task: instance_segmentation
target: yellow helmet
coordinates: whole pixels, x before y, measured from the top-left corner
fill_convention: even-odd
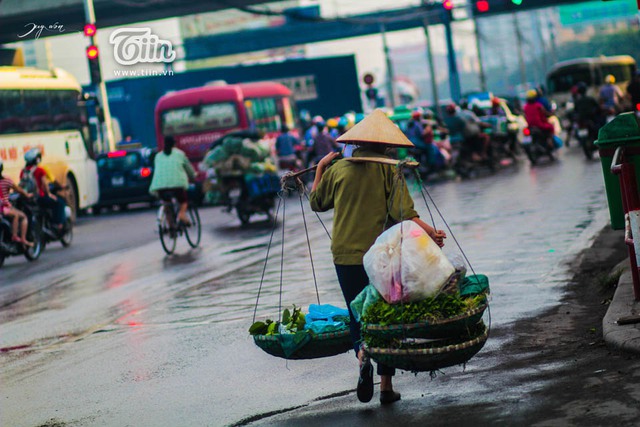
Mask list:
[[[538,97],[538,94],[536,90],[535,89],[531,89],[526,92],[526,98],[529,99],[534,99]]]
[[[610,84],[614,84],[616,80],[614,76],[610,74],[605,77],[605,83]]]
[[[338,125],[338,120],[334,118],[329,118],[326,123],[327,127],[332,128],[336,128]]]

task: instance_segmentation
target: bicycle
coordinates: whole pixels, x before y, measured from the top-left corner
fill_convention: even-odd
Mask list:
[[[191,225],[187,225],[177,220],[180,205],[173,196],[170,201],[162,201],[157,214],[157,222],[161,245],[164,251],[169,255],[174,253],[176,246],[178,237],[184,234],[190,247],[195,248],[199,245],[201,238],[201,224],[199,214],[197,208],[190,203],[187,212]]]

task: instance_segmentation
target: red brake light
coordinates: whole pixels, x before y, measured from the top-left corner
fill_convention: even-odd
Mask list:
[[[523,134],[526,136],[530,136],[531,134],[531,132],[529,128],[526,128],[523,130]]]
[[[140,169],[140,175],[142,178],[146,178],[150,176],[151,174],[151,169],[147,167],[144,167]]]
[[[107,154],[108,158],[115,158],[122,157],[126,156],[127,152],[124,150],[118,150],[120,151],[116,151],[110,152]]]
[[[454,6],[452,0],[444,0],[442,4],[444,9],[447,10],[452,10]]]
[[[636,110],[639,111],[640,111],[640,103],[636,104]]]

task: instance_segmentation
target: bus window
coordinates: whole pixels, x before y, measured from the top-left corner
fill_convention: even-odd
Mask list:
[[[278,111],[275,98],[256,98],[250,100],[251,112],[250,116],[252,117],[256,129],[267,133],[280,132],[281,120]]]
[[[50,95],[51,109],[54,115],[53,120],[55,125],[55,129],[60,130],[69,130],[82,129],[83,115],[78,104],[78,99],[79,93],[71,90],[66,90],[62,91],[52,91]]]
[[[578,83],[582,82],[590,86],[594,83],[592,78],[590,65],[586,64],[578,64],[580,65],[569,66],[557,71],[548,77],[547,88],[550,93],[565,92],[569,92],[572,87]]]
[[[28,127],[28,131],[36,132],[37,131],[47,131],[54,130],[53,118],[51,112],[51,108],[49,100],[49,91],[45,90],[24,90],[23,95],[25,110],[29,113]]]
[[[224,129],[236,126],[239,121],[237,109],[234,103],[217,103],[202,105],[199,109],[199,114],[195,115],[192,107],[187,107],[168,110],[162,113],[162,134],[166,136],[179,135],[194,132],[201,132],[220,129]]]
[[[634,69],[635,67],[631,64],[603,64],[601,67],[601,74],[599,83],[603,83],[605,76],[610,75],[614,75],[616,82],[626,82],[631,80],[633,75]]]
[[[23,132],[25,127],[24,110],[20,90],[0,90],[0,134],[10,134]]]

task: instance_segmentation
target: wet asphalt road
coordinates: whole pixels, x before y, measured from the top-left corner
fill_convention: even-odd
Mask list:
[[[267,414],[305,406],[319,398],[335,396],[339,410],[348,411],[359,405],[354,395],[356,363],[352,352],[331,358],[304,361],[287,361],[271,357],[256,347],[246,332],[253,316],[271,227],[261,220],[242,230],[236,218],[216,207],[201,210],[205,227],[201,249],[191,250],[181,241],[177,256],[165,257],[154,232],[154,210],[137,210],[80,220],[72,247],[65,250],[51,246],[39,261],[30,265],[20,258],[10,259],[0,273],[0,350],[2,425],[29,426],[60,423],[64,425],[220,425],[279,422],[295,411],[271,419]],[[397,388],[409,390],[402,396],[408,410],[420,410],[424,396],[437,396],[442,413],[449,401],[472,403],[480,398],[494,401],[528,393],[526,389],[503,389],[499,384],[515,382],[510,373],[500,371],[500,350],[511,338],[504,332],[516,320],[526,318],[557,303],[570,273],[566,264],[608,221],[600,162],[588,162],[574,146],[555,163],[531,168],[525,163],[473,181],[439,183],[428,188],[476,272],[490,276],[492,292],[491,326],[494,333],[482,351],[465,366],[445,369],[447,381],[430,380],[428,375],[399,374]],[[283,305],[308,305],[320,298],[321,302],[343,305],[329,254],[329,240],[314,214],[305,205],[318,290],[316,294],[299,201],[296,197],[286,199],[286,220],[275,231],[256,316],[276,318],[281,295]],[[377,404],[366,407],[355,423],[368,426],[377,409]],[[490,381],[474,382],[474,372],[495,371]],[[450,234],[444,252],[452,255],[460,252]],[[281,294],[280,256],[283,232],[285,257]],[[415,204],[424,218],[430,218],[418,193]],[[444,222],[436,217],[436,226],[445,228]],[[320,217],[330,224],[330,213]]]

